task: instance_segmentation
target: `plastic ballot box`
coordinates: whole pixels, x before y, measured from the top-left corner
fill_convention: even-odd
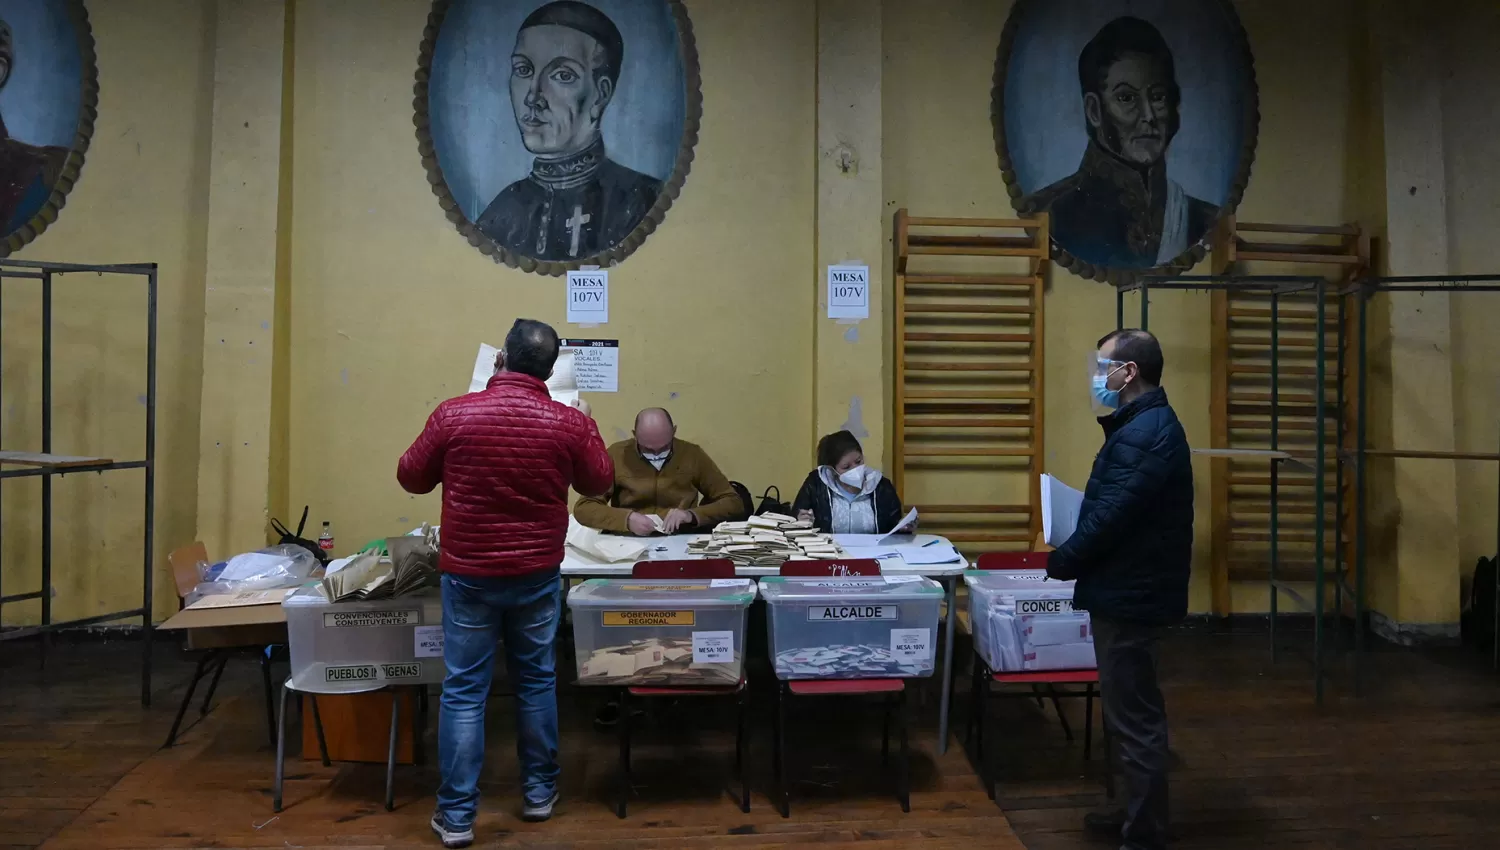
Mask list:
[[[747,612],[757,593],[751,579],[654,580],[630,578],[614,579],[589,579],[572,588],[567,598],[573,621],[579,685],[734,686],[742,677]]]
[[[994,672],[1093,669],[1096,665],[1089,614],[1073,609],[1074,582],[1050,580],[1040,571],[974,571],[964,573],[969,596],[970,618],[976,650]]]
[[[282,602],[287,621],[292,684],[296,689],[320,694],[367,691],[379,686],[441,683],[444,676],[441,597],[435,588],[416,595],[378,601],[330,603],[316,583],[302,588]]]
[[[767,602],[770,644],[775,672],[779,679],[836,679],[925,677],[933,674],[938,618],[944,591],[937,582],[918,576],[874,576],[870,577],[772,577],[761,580],[760,592]]]

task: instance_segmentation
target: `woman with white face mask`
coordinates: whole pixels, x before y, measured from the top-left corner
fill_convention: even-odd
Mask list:
[[[865,466],[861,445],[849,431],[841,431],[825,436],[819,441],[817,455],[819,466],[808,475],[793,504],[799,519],[811,520],[817,528],[830,533],[884,534],[893,531],[904,515],[904,509],[894,487],[881,473]]]

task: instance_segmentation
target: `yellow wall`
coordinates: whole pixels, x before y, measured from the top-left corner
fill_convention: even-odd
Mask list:
[[[1500,39],[1500,7],[1494,4],[1467,4],[1449,23],[1446,53],[1451,64],[1443,86],[1443,133],[1447,172],[1449,247],[1453,273],[1482,274],[1500,271],[1500,245],[1494,237],[1500,229],[1500,172],[1496,168],[1497,141],[1500,137],[1500,117],[1494,109],[1480,108],[1476,92],[1494,91],[1495,77],[1492,46]],[[1452,295],[1452,326],[1455,440],[1459,451],[1500,453],[1500,341],[1495,332],[1500,323],[1500,293]],[[1477,558],[1496,555],[1497,464],[1488,462],[1462,462],[1455,464],[1459,499],[1459,555],[1462,574],[1471,574]]]
[[[811,446],[815,101],[814,5],[796,0],[689,4],[702,65],[704,114],[693,168],[663,227],[611,275],[611,322],[592,331],[566,325],[562,282],[497,266],[467,244],[444,218],[421,167],[412,125],[411,92],[417,49],[429,6],[424,0],[347,0],[298,4],[296,34],[291,293],[290,497],[294,508],[309,502],[314,520],[331,520],[344,548],[439,518],[439,497],[407,497],[394,482],[395,463],[439,400],[465,391],[478,343],[499,343],[516,315],[552,322],[564,335],[621,339],[620,394],[589,397],[607,441],[627,437],[638,408],[660,404],[674,411],[682,438],[703,444],[728,475],[757,489],[773,483],[794,488],[808,469]]]
[[[212,8],[196,0],[155,0],[149,3],[91,3],[90,12],[96,42],[101,93],[97,125],[83,172],[56,224],[18,255],[20,259],[103,263],[154,262],[160,263],[156,523],[158,564],[175,542],[192,538],[195,520],[209,132],[212,103]],[[64,275],[54,289],[54,452],[140,459],[144,444],[145,285],[138,278]],[[54,484],[54,618],[75,618],[139,606],[143,472],[126,471],[58,478]],[[35,281],[6,281],[3,286],[4,447],[11,450],[40,450],[39,296]],[[4,483],[3,577],[5,594],[37,590],[40,579],[40,483],[29,479]],[[31,602],[4,606],[5,625],[38,623],[41,605]],[[176,609],[169,581],[159,579],[155,604]]]
[[[862,395],[873,456],[889,438],[871,393],[876,374],[888,379],[889,313],[877,306],[851,350],[818,320],[822,253],[889,251],[890,213],[1007,217],[1011,211],[993,149],[989,112],[994,53],[1010,4],[991,0],[887,0],[878,6],[881,58],[871,49],[875,26],[819,34],[819,4],[805,0],[689,0],[702,65],[704,116],[692,171],[664,226],[613,274],[612,323],[591,331],[565,325],[561,282],[496,266],[468,245],[445,219],[423,173],[413,131],[410,90],[429,0],[299,0],[279,59],[262,63],[266,86],[247,91],[279,111],[274,247],[270,388],[251,407],[270,469],[254,483],[214,473],[205,480],[290,521],[308,503],[312,521],[332,520],[343,550],[438,517],[438,497],[407,497],[394,483],[394,465],[436,402],[464,391],[477,344],[498,342],[516,315],[552,321],[566,335],[621,339],[621,393],[591,398],[607,441],[626,437],[637,408],[662,404],[675,412],[684,438],[704,444],[728,474],[757,490],[774,482],[788,498],[808,468],[815,434],[844,416],[846,391]],[[244,1],[147,0],[93,5],[102,88],[99,124],[82,178],[59,222],[21,257],[98,262],[153,260],[162,264],[157,556],[200,533],[200,398],[214,379],[205,375],[205,283],[210,237],[213,141],[217,9]],[[1385,201],[1379,51],[1369,35],[1366,9],[1352,0],[1259,0],[1238,6],[1257,58],[1262,118],[1255,167],[1240,213],[1245,219],[1314,222],[1357,220],[1384,234]],[[57,451],[135,456],[141,441],[142,298],[120,287],[82,294],[93,278],[58,286]],[[1491,84],[1485,47],[1500,33],[1500,13],[1474,2],[1448,32],[1454,75],[1443,84],[1450,252],[1455,271],[1496,270],[1494,120],[1473,105],[1473,92]],[[131,607],[138,598],[139,472],[58,482],[58,617]],[[1115,320],[1112,289],[1054,269],[1047,298],[1047,468],[1081,483],[1100,439],[1085,397],[1082,358]],[[1460,448],[1495,451],[1500,371],[1487,296],[1458,296],[1452,315],[1454,437]],[[1208,442],[1208,295],[1162,292],[1152,298],[1151,327],[1166,343],[1169,391],[1195,443]],[[4,447],[37,448],[36,299],[29,283],[4,284]],[[3,489],[5,593],[32,589],[38,550],[36,482],[9,482]],[[1494,548],[1494,466],[1458,465],[1460,556],[1468,563]],[[1372,523],[1372,563],[1389,568],[1371,592],[1381,610],[1399,612],[1402,592],[1382,526],[1400,521],[1381,491]],[[1193,610],[1208,611],[1208,470],[1201,463]],[[876,153],[853,194],[826,170],[835,141]],[[1390,408],[1376,344],[1375,435],[1389,432]],[[857,92],[858,116],[819,109],[819,93]],[[1263,609],[1263,590],[1237,586],[1235,611]],[[876,297],[890,301],[885,258],[864,255],[874,268]],[[37,605],[6,606],[6,624],[35,621]],[[825,3],[825,24],[858,7]],[[867,223],[878,218],[884,247],[876,248]],[[163,571],[158,605],[170,606],[171,592]],[[860,370],[846,387],[837,378],[843,368]],[[879,62],[878,89],[865,77]]]
[[[891,1],[883,4],[887,61],[884,74],[885,184],[888,211],[906,206],[915,215],[1007,217],[1014,213],[996,162],[989,109],[995,47],[1010,5],[986,0],[943,0],[918,4]],[[1349,220],[1345,168],[1350,102],[1348,95],[1350,2],[1301,3],[1279,0],[1241,4],[1240,13],[1256,55],[1261,111],[1259,142],[1251,181],[1240,210],[1247,220],[1322,223]],[[1046,469],[1080,487],[1102,438],[1088,401],[1084,361],[1099,337],[1115,327],[1115,291],[1106,284],[1084,280],[1054,266],[1046,306]],[[1205,293],[1153,293],[1148,326],[1162,339],[1167,363],[1165,385],[1194,445],[1208,445],[1210,297]],[[1191,601],[1193,611],[1209,611],[1209,464],[1195,463],[1195,565]],[[1261,586],[1236,586],[1235,611],[1265,610],[1265,596]],[[1126,325],[1138,324],[1139,300],[1127,297]],[[1328,85],[1308,86],[1308,80],[1328,81]],[[1299,27],[1284,25],[1293,16]]]

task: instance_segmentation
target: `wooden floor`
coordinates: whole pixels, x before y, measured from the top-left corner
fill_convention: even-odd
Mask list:
[[[628,820],[617,820],[609,807],[616,774],[616,740],[589,723],[598,694],[563,688],[563,801],[553,822],[521,824],[507,698],[492,707],[491,740],[477,846],[554,848],[767,848],[810,844],[872,848],[1094,848],[1111,846],[1080,833],[1081,815],[1104,802],[1096,761],[1084,763],[1080,744],[1068,744],[1055,718],[1028,700],[999,700],[990,715],[1001,767],[1000,806],[990,803],[960,748],[934,756],[936,693],[930,682],[917,713],[911,814],[902,815],[880,767],[878,718],[847,701],[801,701],[792,764],[797,784],[790,820],[782,820],[769,805],[769,703],[757,702],[751,751],[753,811],[741,815],[726,789],[732,715],[699,702],[664,706],[644,721],[636,754],[637,788]],[[1335,690],[1326,711],[1314,711],[1307,663],[1294,655],[1271,665],[1263,636],[1183,634],[1171,637],[1163,653],[1174,749],[1183,761],[1171,784],[1178,848],[1500,848],[1500,680],[1463,651],[1422,654],[1392,651],[1371,655],[1372,692],[1358,701]],[[171,750],[158,750],[192,667],[176,648],[160,647],[154,706],[143,710],[136,701],[138,647],[127,642],[63,644],[39,671],[35,645],[6,644],[0,657],[0,848],[396,848],[437,846],[427,829],[436,777],[433,768],[398,768],[396,812],[382,810],[383,767],[289,762],[288,810],[278,817],[270,811],[271,764],[257,670],[249,661],[231,665],[214,708]],[[1076,731],[1081,705],[1069,707]],[[959,695],[958,731],[967,699]]]

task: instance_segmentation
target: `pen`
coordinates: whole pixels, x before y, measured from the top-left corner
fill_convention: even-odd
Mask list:
[[[935,538],[927,543],[922,544],[922,549],[923,548],[937,544],[940,540],[939,538]]]

